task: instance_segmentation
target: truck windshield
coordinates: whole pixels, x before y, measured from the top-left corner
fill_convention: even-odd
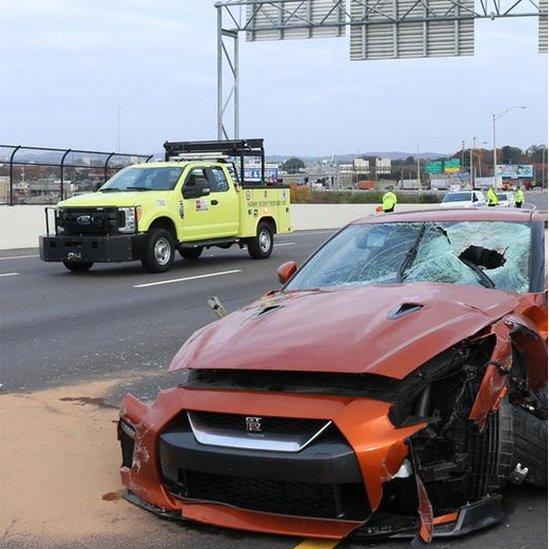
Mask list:
[[[294,277],[286,287],[286,291],[389,283],[436,282],[482,286],[517,292],[528,292],[529,285],[530,225],[513,222],[496,222],[464,221],[448,223],[419,222],[370,224],[349,226],[337,235],[318,251]],[[485,257],[496,257],[496,262],[488,267],[469,260],[473,251],[485,250]]]
[[[175,167],[153,167],[147,168],[127,167],[116,174],[111,178],[99,189],[101,192],[124,191],[148,191],[173,190],[181,175],[183,168]]]

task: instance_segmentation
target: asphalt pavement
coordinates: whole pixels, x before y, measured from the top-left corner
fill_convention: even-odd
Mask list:
[[[251,260],[246,251],[238,248],[206,250],[199,260],[184,260],[178,256],[170,272],[159,274],[146,273],[139,262],[109,265],[97,264],[87,273],[70,273],[59,263],[43,263],[36,255],[36,251],[24,250],[1,254],[0,263],[2,365],[1,380],[3,391],[25,391],[101,377],[117,377],[130,371],[164,371],[179,348],[191,333],[216,318],[207,305],[207,297],[216,294],[230,311],[254,300],[270,289],[279,287],[275,269],[290,258],[300,262],[334,231],[310,231],[277,237],[272,257],[265,261]]]
[[[215,319],[207,304],[207,297],[216,294],[230,311],[259,297],[268,290],[279,286],[276,275],[278,265],[291,259],[301,262],[334,231],[308,231],[278,237],[271,260],[253,262],[245,251],[237,248],[207,250],[199,260],[178,259],[168,273],[150,275],[144,272],[139,263],[95,266],[90,272],[83,274],[69,273],[61,264],[40,262],[34,249],[5,252],[0,256],[1,372],[1,393],[28,393],[48,387],[59,387],[91,380],[126,379],[129,373],[138,373],[131,381],[120,382],[110,394],[109,402],[115,406],[124,392],[131,390],[142,398],[152,398],[159,387],[172,385],[178,381],[165,371],[176,351],[192,332]],[[451,542],[437,543],[434,547],[547,547],[547,497],[545,492],[526,487],[508,489],[505,500],[509,518],[504,524],[482,533]],[[116,539],[97,537],[81,546],[109,547],[115,544],[121,547],[146,546],[156,547],[191,546],[181,542],[183,533],[192,533],[192,546],[224,548],[237,544],[242,547],[295,547],[301,540],[230,532],[193,525],[184,526],[166,523],[135,508],[150,524],[150,538],[137,540],[128,532],[120,532]],[[382,542],[381,548],[406,547],[407,542]],[[347,541],[337,547],[359,547]]]

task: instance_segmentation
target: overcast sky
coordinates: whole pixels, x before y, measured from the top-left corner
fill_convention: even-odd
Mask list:
[[[165,139],[216,139],[216,15],[212,0],[0,0],[0,143],[8,143],[110,150],[117,147],[117,106],[121,108],[121,149],[133,152],[157,152]],[[462,139],[491,142],[491,113],[513,105],[526,105],[527,109],[510,113],[498,122],[499,144],[508,143],[522,147],[547,142],[547,56],[537,54],[537,20],[530,18],[477,22],[475,57],[387,61],[349,62],[348,38],[262,43],[242,43],[241,136],[264,137],[270,154],[318,154],[389,150],[414,151],[419,143],[423,150],[446,152],[460,149]]]

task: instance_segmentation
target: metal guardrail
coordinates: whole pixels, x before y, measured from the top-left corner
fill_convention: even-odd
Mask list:
[[[51,204],[79,193],[93,190],[119,170],[128,165],[143,162],[148,162],[154,155],[98,151],[79,149],[70,149],[0,144],[0,203],[12,205],[17,204]],[[15,171],[16,166],[22,166],[17,182]]]

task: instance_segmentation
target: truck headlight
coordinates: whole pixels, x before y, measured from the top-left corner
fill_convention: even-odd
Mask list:
[[[118,213],[123,215],[123,219],[120,219],[119,224],[118,231],[122,233],[133,233],[137,232],[137,228],[138,220],[139,216],[137,210],[141,208],[131,207],[118,208]]]

